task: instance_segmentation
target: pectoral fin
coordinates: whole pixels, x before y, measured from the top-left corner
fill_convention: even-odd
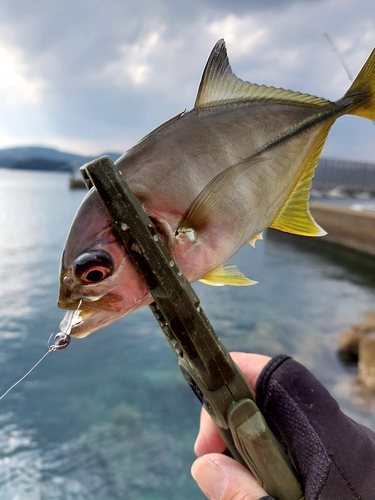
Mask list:
[[[232,285],[233,286],[247,286],[256,284],[257,282],[249,279],[244,276],[238,269],[235,265],[223,265],[211,271],[202,277],[199,281],[214,286]]]
[[[208,184],[194,200],[188,208],[179,223],[177,232],[187,230],[184,228],[192,228],[198,232],[203,230],[214,220],[221,217],[227,218],[229,211],[229,204],[233,207],[236,203],[241,205],[238,187],[239,177],[255,164],[264,161],[259,157],[247,159],[237,164],[232,165],[212,179]],[[237,221],[231,220],[232,231],[237,223],[239,231],[242,225],[242,219]]]

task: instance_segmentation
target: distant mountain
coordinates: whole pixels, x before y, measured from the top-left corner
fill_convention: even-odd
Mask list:
[[[73,171],[83,165],[102,155],[94,156],[85,156],[56,150],[52,148],[38,147],[16,147],[0,149],[0,168],[36,170],[53,171],[60,172]],[[102,153],[109,156],[114,161],[120,157],[121,153]]]

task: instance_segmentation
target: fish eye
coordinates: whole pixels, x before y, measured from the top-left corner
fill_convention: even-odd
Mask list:
[[[84,284],[96,283],[102,281],[112,273],[114,266],[112,259],[106,252],[98,250],[99,251],[88,252],[81,255],[74,261],[74,272],[76,277]]]

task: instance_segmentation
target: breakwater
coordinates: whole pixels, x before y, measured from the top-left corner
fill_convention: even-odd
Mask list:
[[[324,228],[328,233],[324,238],[325,240],[345,246],[375,256],[375,212],[369,211],[356,211],[344,206],[318,202],[310,202],[310,209],[315,221]]]

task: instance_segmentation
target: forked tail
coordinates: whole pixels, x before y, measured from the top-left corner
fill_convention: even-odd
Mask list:
[[[372,120],[375,120],[375,48],[370,55],[356,78],[344,96],[343,100],[351,99],[356,104],[349,112],[349,114],[358,116]]]

